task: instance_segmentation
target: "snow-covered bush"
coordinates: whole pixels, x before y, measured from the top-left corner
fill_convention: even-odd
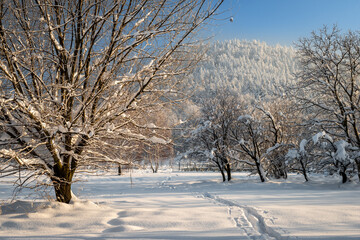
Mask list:
[[[323,131],[316,134],[310,138],[301,140],[298,148],[289,150],[286,156],[288,166],[293,170],[299,171],[303,174],[306,181],[309,181],[307,172],[321,172],[325,174],[330,174],[337,172],[342,178],[343,183],[347,182],[349,178],[348,175],[352,176],[356,173],[354,172],[355,164],[355,160],[359,155],[359,149],[354,147],[349,143],[343,140],[338,140],[336,141],[329,135]]]

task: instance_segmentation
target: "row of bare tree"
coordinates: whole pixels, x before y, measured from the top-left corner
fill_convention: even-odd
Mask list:
[[[332,173],[337,172],[341,175],[343,182],[347,182],[349,177],[360,173],[360,137],[359,132],[360,102],[360,34],[355,32],[341,33],[335,25],[331,30],[325,27],[318,32],[313,32],[310,38],[301,39],[297,45],[298,61],[301,69],[296,73],[297,84],[288,88],[288,92],[282,96],[274,96],[273,100],[250,102],[235,93],[228,90],[219,90],[212,94],[197,100],[200,110],[199,115],[194,123],[195,129],[191,131],[190,141],[196,146],[191,154],[202,160],[206,159],[214,163],[221,172],[223,180],[231,180],[231,167],[240,164],[245,168],[255,169],[262,182],[269,176],[278,177],[286,177],[288,171],[297,171],[303,174],[308,181],[308,171]]]

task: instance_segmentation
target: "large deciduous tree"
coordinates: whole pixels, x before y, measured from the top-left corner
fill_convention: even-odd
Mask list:
[[[310,115],[311,123],[333,137],[337,140],[344,140],[356,148],[360,149],[360,135],[359,124],[360,110],[359,106],[360,96],[360,36],[358,32],[349,32],[344,34],[335,26],[331,29],[325,27],[317,32],[313,32],[310,37],[301,39],[297,46],[299,56],[300,70],[297,74],[298,81],[297,91],[295,96],[299,101],[304,113]],[[356,162],[360,180],[360,161],[359,157],[354,157]]]
[[[55,190],[57,201],[68,203],[71,199],[71,185],[75,172],[83,165],[90,165],[98,160],[97,151],[100,147],[102,151],[101,157],[104,161],[104,148],[100,145],[108,136],[148,141],[151,138],[132,132],[129,124],[137,125],[133,116],[141,117],[141,113],[159,101],[164,101],[164,94],[173,92],[178,79],[197,59],[197,54],[188,54],[198,42],[191,41],[193,34],[200,26],[214,14],[223,1],[189,0],[112,0],[31,0],[27,1],[15,0],[3,0],[0,4],[0,118],[1,142],[0,155],[2,176],[25,170],[27,179],[41,175],[48,176]]]

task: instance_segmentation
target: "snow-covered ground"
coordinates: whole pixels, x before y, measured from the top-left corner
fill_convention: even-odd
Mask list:
[[[312,181],[305,184],[301,176],[292,175],[286,180],[275,180],[264,183],[259,182],[258,177],[242,173],[234,173],[234,179],[229,183],[221,183],[219,173],[205,172],[180,172],[165,170],[156,174],[145,171],[135,171],[119,177],[115,174],[97,175],[82,175],[83,181],[76,182],[73,186],[73,192],[78,198],[68,205],[42,200],[31,201],[27,196],[27,190],[12,203],[7,201],[12,192],[12,186],[2,182],[0,186],[0,198],[2,202],[0,220],[0,239],[173,239],[252,239],[256,240],[277,239],[319,239],[328,240],[360,239],[360,184],[356,183],[341,184],[338,177],[327,178],[312,176]]]

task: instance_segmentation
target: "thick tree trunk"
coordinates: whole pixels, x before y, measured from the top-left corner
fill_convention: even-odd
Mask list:
[[[348,178],[347,177],[346,173],[342,172],[340,172],[340,174],[342,178],[342,183],[346,183]]]
[[[71,183],[66,181],[62,181],[55,179],[54,181],[53,179],[53,184],[56,196],[56,200],[59,202],[68,203],[70,202],[72,196],[71,191]]]
[[[227,180],[230,181],[232,177],[231,174],[231,169],[230,164],[227,164],[226,167],[227,176]]]
[[[348,178],[345,172],[346,171],[340,171],[339,175],[340,174],[342,178],[342,183],[346,183],[348,180]]]
[[[74,172],[67,168],[63,167],[64,168],[55,167],[54,170],[55,175],[51,177],[51,179],[53,184],[56,197],[57,202],[69,203],[72,197],[71,190],[72,179]]]

